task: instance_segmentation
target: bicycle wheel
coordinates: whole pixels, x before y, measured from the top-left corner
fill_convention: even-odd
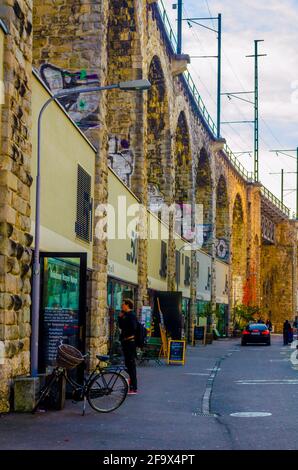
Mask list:
[[[55,370],[54,370],[51,375],[48,382],[42,389],[39,398],[36,403],[32,411],[32,414],[36,412],[39,406],[49,395],[53,386],[59,379],[61,374]]]
[[[121,405],[125,399],[128,391],[128,385],[126,380],[121,373],[104,371],[93,378],[88,387],[86,395],[89,405],[96,411],[106,413],[113,411]]]

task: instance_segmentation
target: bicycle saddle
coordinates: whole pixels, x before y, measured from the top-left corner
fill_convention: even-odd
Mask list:
[[[105,362],[109,360],[110,360],[110,356],[106,355],[96,355],[96,358],[101,361]]]

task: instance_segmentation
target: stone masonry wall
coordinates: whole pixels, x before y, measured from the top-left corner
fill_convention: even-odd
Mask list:
[[[208,250],[212,253],[213,266],[212,275],[212,296],[214,304],[216,288],[215,257],[216,251],[216,236],[227,238],[227,262],[231,262],[229,281],[231,306],[236,300],[242,302],[246,291],[251,290],[250,303],[258,302],[261,247],[260,214],[260,198],[257,187],[248,191],[248,184],[236,171],[214,142],[193,109],[190,98],[179,76],[184,69],[185,63],[171,51],[158,17],[155,0],[91,1],[78,0],[75,4],[69,0],[35,0],[35,44],[34,59],[37,66],[45,62],[74,71],[85,68],[90,75],[95,74],[101,83],[112,83],[150,76],[155,83],[150,93],[134,93],[124,94],[118,91],[103,95],[98,104],[94,98],[73,104],[74,118],[100,149],[97,165],[96,197],[98,202],[106,200],[107,142],[109,163],[146,206],[151,199],[158,200],[164,196],[169,203],[174,200],[175,194],[178,201],[193,203],[195,193],[203,195],[205,210],[205,223],[211,225]],[[98,331],[103,345],[106,335],[105,290],[107,254],[105,244],[96,241],[94,261],[97,273],[93,290],[94,334],[94,342]],[[139,243],[138,267],[139,271],[138,308],[147,300],[147,243],[145,239]],[[170,233],[168,259],[168,289],[175,289],[175,244]],[[217,201],[217,185],[221,175],[225,179],[227,198],[219,192]],[[200,162],[200,155],[203,148],[211,171]],[[214,227],[217,211],[219,228]],[[193,303],[197,295],[192,288]],[[192,277],[196,273],[192,262]]]
[[[276,236],[276,245],[267,245],[263,244],[261,248],[261,299],[263,315],[271,319],[276,332],[282,333],[283,322],[287,319],[290,321],[294,320],[296,313],[296,304],[297,274],[296,270],[297,256],[297,229],[294,222],[284,222],[277,225]]]
[[[0,365],[0,413],[9,410],[9,390],[11,379],[16,376],[30,373],[30,277],[31,247],[32,239],[30,232],[30,188],[32,181],[30,170],[31,148],[31,91],[32,41],[32,0],[2,0],[0,7],[0,16],[8,26],[10,34],[5,37],[4,64],[5,104],[0,109],[2,114],[0,160],[0,339],[5,345],[5,354],[4,365]]]
[[[71,73],[74,81],[72,86],[89,85],[93,83],[103,85],[107,84],[107,35],[109,2],[105,0],[94,0],[87,2],[80,0],[74,2],[70,0],[34,0],[33,20],[34,24],[34,45],[33,54],[35,67],[40,69],[43,64],[54,66],[57,70],[53,72],[50,68],[44,70],[44,77],[55,87],[57,82],[61,88],[62,79],[54,81],[55,74],[62,78],[64,70]],[[107,161],[108,145],[108,137],[106,125],[106,112],[107,92],[101,92],[78,96],[68,109],[71,116],[98,150],[95,163],[95,192],[94,196],[95,218],[95,233],[99,218],[96,211],[96,206],[107,203],[108,193],[107,181],[108,171]],[[106,298],[107,294],[107,248],[106,241],[94,238],[91,307],[91,312],[88,316],[87,325],[87,348],[91,349],[91,358],[95,361],[95,353],[106,352],[108,336],[108,324]]]

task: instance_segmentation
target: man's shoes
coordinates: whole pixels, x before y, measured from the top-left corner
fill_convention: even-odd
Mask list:
[[[129,390],[127,394],[130,395],[134,395],[138,394],[137,390]]]

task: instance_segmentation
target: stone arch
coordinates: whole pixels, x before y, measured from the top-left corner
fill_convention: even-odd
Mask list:
[[[176,214],[176,225],[175,229],[180,233],[186,235],[186,232],[191,229],[191,200],[192,178],[192,170],[191,147],[189,129],[185,114],[182,110],[179,115],[175,136],[175,157],[174,161],[175,175],[175,184],[174,201],[177,208],[180,207],[180,214]]]
[[[198,165],[197,169],[196,178],[196,204],[201,205],[203,213],[203,248],[207,251],[211,251],[212,231],[212,193],[213,189],[212,180],[212,173],[209,156],[205,148],[202,148],[199,155]]]
[[[227,184],[225,177],[221,175],[218,182],[216,190],[216,237],[217,241],[216,246],[217,256],[221,259],[225,261],[229,260],[230,227],[229,224],[229,206]]]
[[[247,268],[246,261],[247,263],[246,250],[246,236],[244,220],[243,200],[238,192],[234,200],[232,218],[232,224],[231,257],[232,281],[233,296],[232,301],[233,305],[243,303],[245,295],[246,274]]]
[[[142,119],[137,119],[137,116],[142,116],[143,106],[143,99],[142,92],[125,93],[119,90],[114,90],[109,92],[107,103],[107,124],[109,136],[109,164],[127,186],[133,188],[136,167],[136,155],[142,152],[144,145]],[[138,20],[139,14],[136,0],[127,0],[123,3],[116,0],[109,0],[109,11],[107,41],[108,60],[107,83],[111,84],[131,80],[141,79],[143,75],[142,68],[142,57]]]
[[[168,97],[164,74],[159,57],[154,56],[149,67],[148,78],[151,84],[151,88],[148,92],[147,101],[147,171],[148,193],[148,202],[151,209],[158,211],[163,202],[171,203],[171,173],[172,169],[171,154],[171,142],[169,122],[169,116]]]

